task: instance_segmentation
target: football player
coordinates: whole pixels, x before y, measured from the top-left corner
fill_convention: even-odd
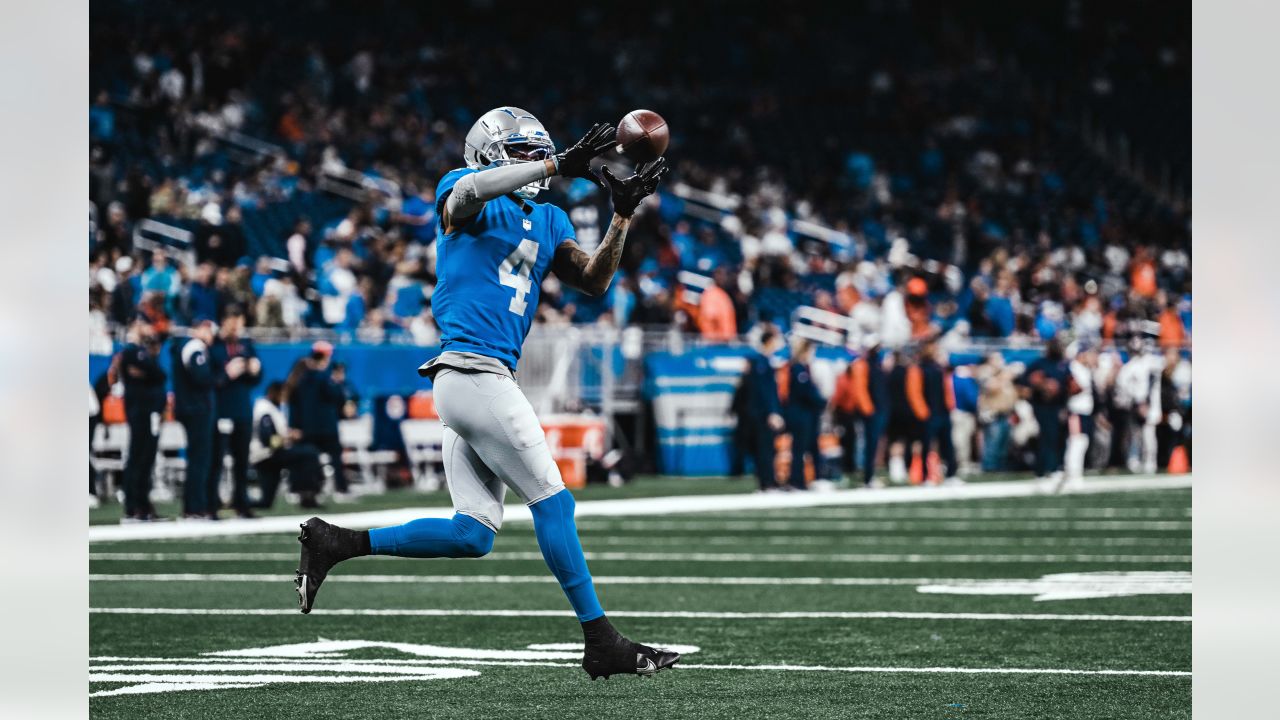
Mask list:
[[[668,169],[661,157],[622,180],[603,167],[603,181],[591,170],[590,161],[614,145],[615,128],[598,123],[576,144],[558,154],[544,126],[526,110],[504,106],[482,115],[465,137],[464,154],[467,167],[448,172],[437,185],[437,283],[431,305],[441,332],[442,354],[419,368],[419,374],[433,380],[436,407],[445,425],[443,448],[445,472],[456,514],[450,519],[419,519],[397,526],[355,532],[312,517],[301,526],[301,560],[295,581],[302,613],[308,613],[328,572],[337,562],[367,554],[422,558],[485,556],[501,526],[505,488],[512,488],[531,509],[539,548],[582,624],[585,642],[583,667],[593,678],[615,674],[651,675],[674,664],[680,655],[631,642],[611,626],[597,598],[576,531],[573,497],[565,488],[534,410],[515,381],[514,372],[537,306],[542,280],[549,269],[564,283],[593,295],[605,293],[618,266],[630,219],[643,198],[653,193]],[[533,201],[552,176],[587,179],[610,193],[615,215],[594,254],[589,255],[576,244],[573,225],[562,208]]]

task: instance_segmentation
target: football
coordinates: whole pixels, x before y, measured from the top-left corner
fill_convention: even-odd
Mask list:
[[[635,163],[643,163],[651,161],[663,155],[669,143],[669,131],[665,120],[658,114],[650,110],[638,109],[631,112],[622,118],[617,127],[617,151]]]

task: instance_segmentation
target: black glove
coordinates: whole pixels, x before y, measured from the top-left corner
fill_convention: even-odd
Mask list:
[[[596,123],[578,143],[555,156],[558,174],[563,177],[579,177],[587,179],[603,189],[604,185],[590,167],[590,161],[613,146],[616,133],[615,128],[606,123]]]
[[[625,179],[617,179],[607,166],[602,168],[602,173],[611,193],[614,212],[623,217],[630,218],[643,199],[655,191],[660,181],[670,170],[664,158],[661,157],[641,167],[637,173]]]

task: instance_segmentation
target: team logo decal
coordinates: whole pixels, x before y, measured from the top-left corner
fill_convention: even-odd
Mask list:
[[[314,642],[209,652],[193,658],[125,657],[93,657],[90,662],[90,697],[145,694],[195,690],[213,690],[260,687],[278,683],[373,683],[459,679],[480,676],[479,666],[518,666],[575,667],[581,662],[582,650],[580,643],[532,644],[521,650],[480,649],[379,641],[320,639]],[[645,643],[687,655],[699,651],[698,646]],[[370,649],[388,657],[370,660]],[[123,686],[102,687],[106,683]]]

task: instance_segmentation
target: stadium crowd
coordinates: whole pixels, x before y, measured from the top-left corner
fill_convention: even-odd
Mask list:
[[[142,13],[143,2],[95,2],[91,34],[89,283],[91,352],[109,352],[127,329],[144,324],[161,335],[242,309],[246,334],[263,339],[330,330],[340,341],[436,343],[439,334],[431,317],[437,178],[461,162],[462,136],[480,112],[502,104],[522,105],[539,116],[563,147],[593,123],[641,106],[659,110],[671,125],[676,172],[634,222],[619,274],[605,296],[592,299],[546,279],[537,322],[676,328],[719,342],[789,331],[796,307],[811,307],[847,319],[850,344],[863,351],[873,338],[902,369],[926,361],[928,346],[948,350],[988,339],[1003,347],[1032,347],[1064,337],[1094,363],[1098,402],[1126,410],[1102,425],[1163,424],[1164,419],[1128,415],[1138,396],[1117,391],[1115,376],[1138,359],[1189,349],[1191,333],[1190,214],[1182,200],[1134,174],[1115,155],[1099,155],[1083,138],[1078,117],[1148,119],[1125,152],[1155,151],[1181,140],[1182,127],[1113,107],[1139,92],[1156,109],[1189,74],[1189,51],[1170,28],[1150,27],[1137,47],[1120,30],[1140,17],[1100,18],[1070,2],[1052,3],[1010,27],[911,3],[870,3],[856,18],[837,9],[762,9],[710,2],[632,17],[623,6],[591,8],[530,30],[519,14],[495,13],[491,2],[456,3],[447,14],[391,2],[229,3]],[[1004,388],[1010,373],[989,360],[972,373],[979,397],[1003,398],[969,408],[993,459],[1017,403],[1045,390]],[[546,198],[568,210],[580,243],[591,251],[610,215],[606,196],[582,180],[555,184]],[[1085,44],[1098,62],[1069,73],[1054,66],[1054,47]],[[381,19],[377,38],[311,19],[356,13]],[[457,40],[456,28],[481,24],[501,52],[485,52]],[[156,245],[151,220],[190,233],[189,246]],[[641,45],[633,23],[648,23],[670,41],[662,54]],[[556,79],[528,78],[527,60],[564,72]],[[886,432],[900,438],[918,431],[886,419]],[[356,192],[336,193],[335,182],[354,177]],[[921,432],[937,440],[948,433],[935,421]],[[841,395],[841,418],[858,417]],[[1052,403],[1073,397],[1062,382]]]
[[[594,47],[616,47],[614,67],[591,67],[566,87],[516,93],[568,142],[591,121],[626,111],[618,97],[581,92],[579,86],[618,88],[638,72],[653,80],[635,95],[666,113],[674,131],[679,185],[710,191],[724,204],[715,218],[689,213],[690,203],[671,193],[634,228],[620,277],[606,299],[584,298],[549,281],[539,320],[716,326],[680,302],[680,269],[717,277],[733,304],[733,327],[744,333],[763,316],[781,321],[797,303],[827,308],[913,336],[960,326],[971,336],[1040,341],[1065,328],[1095,338],[1127,340],[1144,322],[1159,323],[1163,343],[1183,342],[1190,330],[1189,216],[1084,152],[1060,126],[1055,102],[1028,89],[1028,73],[1007,60],[996,42],[942,14],[884,11],[873,27],[829,27],[784,15],[779,34],[852,32],[848,52],[819,86],[852,88],[816,96],[813,79],[794,89],[775,82],[807,62],[792,46],[750,30],[750,18],[728,19],[724,31],[744,35],[755,52],[743,57],[713,55],[711,42],[691,42],[679,61],[706,60],[718,81],[713,90],[674,70],[675,59],[645,56],[601,8],[549,31],[590,37]],[[94,96],[91,100],[91,200],[100,211],[91,240],[91,307],[101,313],[93,326],[125,322],[136,312],[184,324],[236,302],[249,309],[249,327],[331,328],[367,336],[430,342],[435,179],[460,163],[461,135],[508,73],[519,53],[479,54],[449,41],[448,26],[482,15],[500,40],[521,47],[514,23],[492,17],[485,3],[461,6],[412,43],[377,42],[307,26],[304,18],[248,7],[166,13],[146,32],[137,33],[130,7],[107,4],[94,24]],[[298,217],[274,237],[246,239],[244,216],[318,191],[325,173],[348,168],[389,183],[328,217]],[[148,217],[193,223],[194,266],[133,249],[133,225]],[[586,181],[558,186],[550,199],[569,208],[582,244],[592,247],[609,215],[605,199]],[[238,164],[217,140],[238,131],[276,144],[283,151]],[[699,21],[706,8],[657,13],[651,21],[660,28]],[[930,40],[928,52],[896,42],[908,34]],[[375,4],[368,12],[394,14],[391,5]],[[798,114],[791,92],[810,100]],[[414,36],[414,23],[389,31]],[[805,221],[827,230],[812,238]]]
[[[1117,469],[1150,474],[1162,470],[1185,472],[1191,460],[1191,363],[1176,345],[1159,350],[1151,343],[1135,337],[1125,351],[1079,339],[1066,346],[1056,336],[1045,343],[1043,353],[1029,361],[1008,361],[1001,352],[990,352],[979,362],[953,366],[937,336],[889,350],[874,334],[866,337],[857,358],[841,367],[832,393],[823,393],[814,371],[814,343],[806,339],[793,340],[789,354],[781,356],[782,332],[767,326],[749,359],[733,399],[735,468],[740,471],[750,457],[761,491],[808,489],[810,479],[840,481],[847,473],[871,488],[885,483],[963,483],[963,474],[1029,469],[1055,491],[1080,486],[1085,469]],[[827,453],[818,440],[824,430],[835,442]],[[780,466],[776,452],[781,446],[787,459]],[[785,467],[786,477],[776,477],[778,467]]]

